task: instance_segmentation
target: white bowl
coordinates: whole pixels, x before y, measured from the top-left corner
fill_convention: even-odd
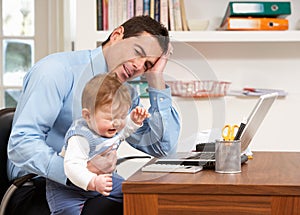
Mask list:
[[[189,29],[191,30],[189,31],[202,31],[207,29],[209,24],[209,20],[199,19],[188,19],[187,21]]]

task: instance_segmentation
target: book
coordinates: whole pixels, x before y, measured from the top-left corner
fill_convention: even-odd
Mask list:
[[[160,22],[160,0],[155,0],[154,5],[154,19],[159,22]]]
[[[182,25],[182,29],[183,31],[187,31],[189,30],[187,22],[185,7],[185,5],[184,0],[180,0],[180,9],[181,13]]]
[[[168,5],[169,17],[168,15],[169,19],[169,29],[170,31],[174,31],[175,30],[175,26],[174,13],[173,0],[168,0]]]
[[[128,0],[127,3],[127,18],[126,20],[131,18],[134,17],[135,13],[134,2],[134,0]]]
[[[268,17],[285,18],[286,16],[291,14],[291,6],[290,2],[284,1],[286,2],[274,1],[247,1],[243,2],[239,1],[233,1],[229,2],[224,16],[221,25],[225,22],[228,17]]]
[[[117,20],[118,9],[117,4],[118,6],[118,0],[108,0],[108,30],[112,30],[116,27],[118,26],[118,18]]]
[[[155,7],[155,0],[150,0],[150,17],[154,19]]]
[[[287,19],[275,18],[264,18],[266,17],[260,18],[254,18],[250,17],[246,18],[242,17],[230,17],[226,19],[224,23],[218,30],[288,30],[289,21]]]
[[[103,30],[105,30],[105,31],[109,29],[108,24],[108,0],[102,0],[102,8],[103,24]]]
[[[143,0],[135,0],[135,16],[139,16],[143,15]]]
[[[150,0],[144,0],[143,5],[143,15],[149,15],[150,17]]]
[[[97,28],[96,26],[97,31],[99,31],[103,30],[103,4],[102,0],[97,0],[96,3],[96,7],[97,11],[96,9],[97,19]]]
[[[128,19],[128,2],[130,1],[126,0],[121,0],[120,3],[119,5],[118,3],[119,8],[118,9],[118,15],[119,13],[120,17],[118,17],[118,24],[117,26],[121,25],[124,22]]]
[[[182,28],[182,24],[181,11],[180,0],[173,0],[173,9],[174,21],[175,29],[173,30],[177,31],[181,31],[183,30]]]
[[[169,15],[168,0],[160,0],[160,23],[163,24],[168,30],[168,25],[169,17],[168,17]]]

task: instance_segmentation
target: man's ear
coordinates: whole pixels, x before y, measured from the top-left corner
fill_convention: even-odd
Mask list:
[[[115,29],[114,30],[111,34],[110,37],[110,41],[112,42],[117,41],[123,39],[124,33],[124,27],[122,26],[120,26]]]
[[[83,108],[82,111],[82,117],[87,121],[91,120],[90,119],[90,112],[87,108]]]

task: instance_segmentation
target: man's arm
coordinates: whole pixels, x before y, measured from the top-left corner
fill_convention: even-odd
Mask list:
[[[149,88],[148,87],[150,103],[149,113],[151,114],[151,118],[144,120],[144,125],[128,138],[126,140],[134,147],[151,155],[158,157],[172,153],[176,151],[177,143],[180,130],[180,121],[178,113],[172,105],[171,89],[166,85],[163,77],[163,73],[169,57],[173,50],[173,48],[170,43],[168,52],[164,55],[160,57],[153,67],[145,73]],[[140,97],[134,97],[136,98],[133,102],[133,108],[136,105],[140,105]]]
[[[68,83],[68,78],[63,74],[63,70],[60,65],[48,62],[51,66],[45,63],[39,63],[32,68],[25,78],[23,91],[16,110],[11,134],[8,146],[9,168],[10,180],[28,173],[34,173],[51,179],[61,183],[65,183],[66,179],[63,168],[63,158],[58,155],[57,149],[63,145],[63,138],[61,143],[54,141],[52,145],[46,141],[52,128],[63,105],[63,101]]]
[[[180,121],[178,113],[172,105],[171,92],[169,86],[164,90],[157,90],[149,87],[150,106],[149,111],[151,117],[145,120],[142,127],[129,137],[126,140],[130,145],[136,148],[153,156],[158,157],[163,156],[176,151],[177,143],[180,131]],[[137,106],[141,106],[140,99],[139,97],[135,97],[133,101],[133,107]]]

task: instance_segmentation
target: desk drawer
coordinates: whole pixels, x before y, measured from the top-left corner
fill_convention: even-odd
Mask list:
[[[124,213],[126,215],[174,215],[192,215],[203,214],[207,215],[226,214],[251,214],[255,215],[262,214],[264,215],[269,214],[277,214],[275,215],[287,214],[300,215],[300,196],[263,196],[231,195],[200,195],[182,194],[178,195],[164,194],[124,194],[124,206],[125,204]]]

